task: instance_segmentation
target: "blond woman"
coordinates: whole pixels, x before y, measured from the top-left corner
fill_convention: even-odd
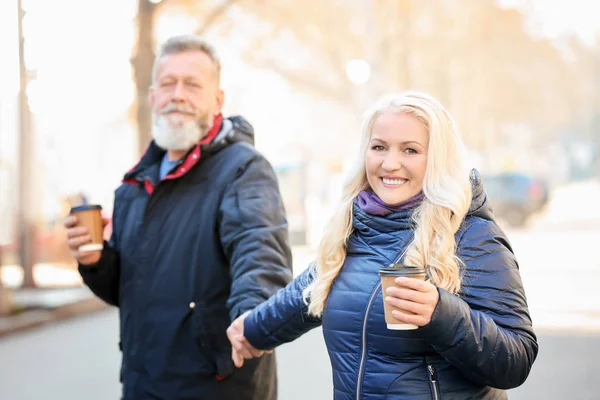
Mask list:
[[[507,399],[504,389],[515,388],[526,380],[537,354],[538,348],[516,259],[505,234],[496,224],[477,172],[466,170],[463,146],[451,117],[438,101],[426,94],[411,92],[383,98],[366,114],[358,159],[344,186],[341,201],[322,238],[315,263],[285,288],[252,311],[241,316],[228,329],[235,365],[241,366],[244,360],[261,355],[263,351],[293,340],[312,328],[322,325],[333,371],[334,399]],[[395,263],[426,268],[426,281],[398,277],[394,286],[382,293],[378,270]],[[418,328],[411,330],[389,330],[384,318],[384,302],[393,307],[393,318]]]

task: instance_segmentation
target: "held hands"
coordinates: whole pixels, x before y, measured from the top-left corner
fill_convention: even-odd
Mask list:
[[[387,288],[385,295],[385,301],[396,309],[392,313],[393,317],[401,321],[422,327],[428,324],[439,300],[439,294],[436,287],[429,282],[411,278],[400,277],[395,279],[396,286]]]
[[[78,247],[87,243],[92,242],[87,227],[77,227],[77,217],[73,215],[69,215],[64,220],[63,224],[67,231],[67,244],[74,259],[79,263],[83,265],[88,265],[97,263],[99,260],[101,255],[101,251],[79,252]],[[110,219],[103,217],[103,227],[106,227]]]
[[[244,320],[250,312],[249,310],[234,320],[227,330],[227,335],[232,345],[232,359],[236,367],[241,368],[244,362],[244,359],[248,359],[261,357],[265,353],[270,354],[274,351],[270,350],[266,351],[259,350],[252,346],[244,336]]]

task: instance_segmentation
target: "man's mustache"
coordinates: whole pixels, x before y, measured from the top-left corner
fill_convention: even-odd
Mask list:
[[[183,105],[173,104],[175,103],[170,103],[161,110],[160,113],[162,115],[168,114],[173,112],[177,112],[192,115],[197,115],[197,111],[192,108]]]

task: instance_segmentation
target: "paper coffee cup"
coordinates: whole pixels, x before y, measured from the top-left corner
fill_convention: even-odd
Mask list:
[[[79,252],[86,252],[102,250],[104,241],[103,232],[104,228],[103,225],[101,212],[102,208],[100,205],[83,205],[71,208],[70,214],[76,216],[78,221],[76,226],[82,226],[87,228],[92,242],[80,246],[78,249]]]
[[[405,266],[401,264],[397,264],[392,266],[379,269],[379,274],[381,278],[382,286],[382,291],[384,302],[385,319],[388,329],[393,330],[410,330],[417,329],[418,325],[404,323],[393,317],[392,312],[395,308],[387,303],[385,300],[387,288],[397,286],[394,281],[398,277],[405,277],[424,280],[426,275],[425,269],[421,267]],[[404,313],[411,314],[411,312],[404,310],[399,310]]]

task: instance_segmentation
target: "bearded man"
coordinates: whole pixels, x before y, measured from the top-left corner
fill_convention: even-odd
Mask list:
[[[242,399],[271,400],[277,396],[275,356],[270,354],[244,364],[243,369],[235,370],[231,358],[231,346],[225,332],[231,322],[269,297],[292,280],[292,264],[285,213],[275,174],[270,164],[253,147],[253,128],[241,117],[223,118],[221,113],[224,97],[220,84],[221,65],[213,48],[198,37],[186,35],[171,38],[163,44],[156,58],[149,98],[153,113],[153,140],[138,164],[125,175],[122,185],[116,190],[112,221],[112,234],[102,251],[79,252],[77,247],[90,241],[89,231],[78,226],[75,216],[65,218],[68,243],[84,282],[100,298],[120,309],[120,332],[122,400]]]

